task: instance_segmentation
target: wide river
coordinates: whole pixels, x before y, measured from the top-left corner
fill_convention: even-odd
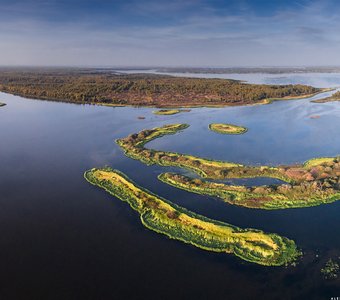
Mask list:
[[[115,108],[87,105],[79,105],[26,99],[16,96],[0,93],[0,101],[8,105],[0,109],[0,232],[0,299],[327,299],[340,296],[340,280],[325,281],[319,272],[328,258],[340,257],[340,202],[311,208],[270,211],[255,210],[232,206],[213,198],[201,196],[176,189],[157,180],[157,175],[172,168],[148,166],[124,156],[113,140],[144,129],[174,123],[187,123],[191,126],[181,133],[158,139],[147,145],[156,149],[176,151],[211,158],[255,165],[266,164],[270,165],[300,163],[308,159],[321,156],[335,156],[340,154],[340,103],[311,104],[311,99],[292,101],[279,101],[270,105],[223,108],[196,108],[189,112],[171,116],[155,116],[150,108]],[[137,215],[129,206],[83,180],[84,171],[93,167],[107,166],[119,169],[139,184],[168,199],[195,212],[242,227],[250,227],[281,234],[294,240],[305,255],[296,267],[265,267],[245,262],[231,255],[210,253],[167,238],[144,228]],[[340,87],[340,74],[270,75],[266,74],[236,75],[237,78],[259,83],[302,83],[325,87]],[[238,136],[220,135],[208,130],[208,123],[221,122],[238,124],[250,128],[246,134]],[[313,98],[322,98],[330,92]]]

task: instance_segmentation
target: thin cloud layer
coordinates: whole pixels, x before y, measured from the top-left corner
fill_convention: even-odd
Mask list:
[[[338,15],[340,5],[333,1],[230,1],[227,6],[224,1],[206,1],[200,0],[178,1],[81,1],[4,1],[0,1],[0,65],[63,65],[102,66],[245,66],[272,65],[340,65],[339,55],[340,45],[338,30],[340,26]]]

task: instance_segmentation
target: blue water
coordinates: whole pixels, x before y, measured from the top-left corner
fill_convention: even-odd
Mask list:
[[[214,198],[200,196],[176,189],[157,180],[158,173],[177,169],[145,165],[124,156],[114,140],[144,129],[172,123],[187,123],[191,126],[183,132],[152,141],[146,146],[157,149],[182,152],[209,158],[254,165],[265,164],[273,165],[299,163],[314,157],[340,155],[340,102],[320,104],[310,103],[311,99],[292,101],[279,101],[270,105],[223,108],[194,108],[191,112],[168,116],[154,116],[151,108],[115,108],[32,100],[0,93],[0,101],[8,104],[0,109],[0,214],[1,226],[0,245],[1,277],[0,299],[140,299],[148,296],[152,299],[237,299],[301,299],[328,299],[340,290],[340,281],[325,282],[320,275],[319,269],[328,258],[340,256],[340,202],[312,208],[271,211],[254,210],[228,205]],[[141,225],[137,215],[124,203],[87,183],[82,176],[85,170],[106,165],[119,169],[139,184],[195,212],[243,227],[250,227],[278,233],[293,239],[304,252],[304,257],[296,268],[267,268],[246,263],[230,255],[209,253],[167,238],[147,230]],[[247,134],[234,136],[222,135],[209,131],[208,124],[217,122],[232,123],[248,127]],[[304,74],[304,83],[323,82],[323,87],[340,85],[340,77],[336,74]],[[255,74],[258,81],[300,82],[296,75],[278,76]],[[312,98],[316,99],[329,95],[328,93]],[[137,116],[144,116],[146,120],[139,120]]]

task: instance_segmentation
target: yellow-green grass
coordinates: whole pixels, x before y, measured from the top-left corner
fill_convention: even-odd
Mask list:
[[[339,169],[338,157],[326,159],[329,162],[334,161],[334,170],[329,171],[329,166],[324,166],[321,164],[326,162],[325,159],[312,159],[304,164],[298,165],[270,167],[272,166],[247,166],[231,162],[214,160],[180,153],[149,149],[144,147],[147,142],[163,136],[171,134],[175,134],[187,128],[190,125],[184,124],[173,124],[151,129],[142,130],[141,132],[129,135],[128,137],[116,140],[118,144],[123,150],[126,156],[140,161],[148,165],[157,164],[163,166],[174,166],[192,170],[202,177],[214,179],[241,178],[266,177],[274,178],[282,180],[288,183],[300,183],[306,181],[310,181],[324,177],[332,177],[337,176]],[[319,164],[317,170],[311,165]]]
[[[209,129],[212,131],[222,134],[235,134],[233,135],[243,134],[248,131],[246,127],[244,127],[231,124],[219,123],[213,123],[209,125]]]
[[[181,111],[177,109],[160,109],[162,110],[153,111],[154,114],[159,115],[172,115],[180,113]]]
[[[147,142],[168,134],[174,134],[187,128],[188,124],[173,124],[142,131],[116,141],[123,149],[126,155],[149,165],[156,164],[163,166],[174,166],[192,170],[202,177],[214,179],[263,177],[277,178],[287,183],[273,187],[248,187],[223,185],[204,182],[200,185],[193,185],[187,180],[187,185],[181,185],[173,180],[167,180],[161,177],[163,181],[178,187],[194,192],[219,197],[230,203],[254,208],[271,209],[294,208],[312,206],[333,202],[339,199],[340,173],[340,157],[312,159],[300,165],[272,167],[268,166],[247,166],[228,162],[212,160],[179,153],[153,150],[144,147]]]
[[[190,244],[202,249],[215,252],[231,253],[239,257],[244,260],[262,265],[271,266],[278,266],[290,264],[301,254],[297,249],[295,242],[286,238],[273,233],[268,233],[255,229],[242,229],[233,225],[210,219],[189,211],[162,198],[140,187],[134,183],[119,171],[110,169],[93,169],[85,172],[84,177],[91,183],[104,189],[112,195],[120,199],[129,203],[131,207],[139,213],[142,223],[148,228],[159,233],[166,235],[171,238]]]
[[[323,164],[332,163],[334,161],[334,157],[322,157],[318,158],[314,158],[309,160],[304,163],[304,167],[306,168],[310,168],[318,166]]]
[[[286,184],[274,186],[259,186],[251,187],[231,185],[206,181],[199,179],[194,179],[183,175],[171,173],[164,173],[157,176],[161,181],[178,188],[195,193],[210,196],[217,197],[230,204],[242,206],[250,208],[265,209],[270,210],[277,209],[298,208],[315,206],[340,200],[340,191],[331,186],[326,186],[324,182],[306,182],[294,185],[288,185]]]
[[[146,130],[128,136],[128,137],[116,140],[117,144],[122,148],[126,156],[138,160],[148,165],[157,164],[163,166],[175,166],[185,168],[193,171],[203,177],[216,179],[233,178],[245,178],[262,176],[281,179],[287,181],[292,180],[285,174],[284,169],[280,168],[265,166],[258,167],[246,166],[240,164],[224,161],[213,160],[180,153],[163,151],[157,151],[152,149],[148,149],[144,147],[146,143],[157,138],[164,136],[164,135],[175,134],[187,128],[188,124],[173,124]]]

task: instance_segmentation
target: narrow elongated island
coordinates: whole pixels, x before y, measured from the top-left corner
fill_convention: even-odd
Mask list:
[[[145,163],[149,165],[156,164],[163,166],[175,166],[193,171],[204,178],[221,179],[266,177],[279,179],[285,182],[279,185],[254,187],[236,186],[219,183],[215,183],[191,178],[177,174],[168,173],[158,176],[162,181],[179,188],[200,194],[219,197],[228,203],[252,208],[273,209],[308,207],[333,202],[340,199],[340,157],[322,158],[312,159],[301,165],[271,167],[267,166],[247,166],[230,162],[212,160],[179,153],[153,150],[144,147],[147,142],[168,134],[174,134],[187,128],[188,124],[172,124],[157,128],[142,131],[117,141],[127,156]]]
[[[333,102],[340,101],[340,91],[337,92],[333,94],[329,97],[324,98],[316,100],[314,100],[311,102],[318,103],[322,103]]]
[[[2,107],[6,105],[5,103],[1,103],[0,101],[0,107]]]
[[[116,142],[123,150],[128,157],[138,160],[148,165],[157,164],[163,166],[171,166],[180,167],[191,170],[203,177],[215,179],[234,178],[245,178],[262,176],[275,178],[290,181],[291,178],[285,174],[284,170],[279,168],[262,166],[263,167],[250,167],[240,164],[197,157],[191,155],[178,153],[174,152],[160,151],[145,148],[144,145],[152,140],[159,138],[165,135],[175,134],[187,128],[190,125],[184,124],[172,124],[152,129],[147,129],[137,133],[129,135],[128,137],[116,140]]]
[[[212,182],[173,173],[164,173],[157,176],[161,181],[173,186],[187,191],[209,196],[217,197],[230,204],[242,206],[249,208],[255,208],[271,210],[275,209],[298,208],[315,206],[330,203],[340,199],[340,191],[330,184],[329,181],[315,180],[298,184],[287,184],[267,186],[250,186],[252,187],[225,184]],[[339,180],[335,180],[336,184],[339,184]]]
[[[189,211],[164,199],[137,185],[119,171],[107,168],[105,169],[92,169],[84,173],[85,179],[92,184],[100,187],[104,189],[112,195],[124,201],[128,202],[131,207],[139,213],[142,223],[148,228],[159,233],[166,235],[171,238],[190,244],[202,249],[215,252],[231,253],[239,257],[244,260],[266,266],[278,266],[290,264],[301,254],[297,248],[295,242],[287,238],[272,233],[268,233],[255,229],[244,229],[225,223],[207,218]]]

